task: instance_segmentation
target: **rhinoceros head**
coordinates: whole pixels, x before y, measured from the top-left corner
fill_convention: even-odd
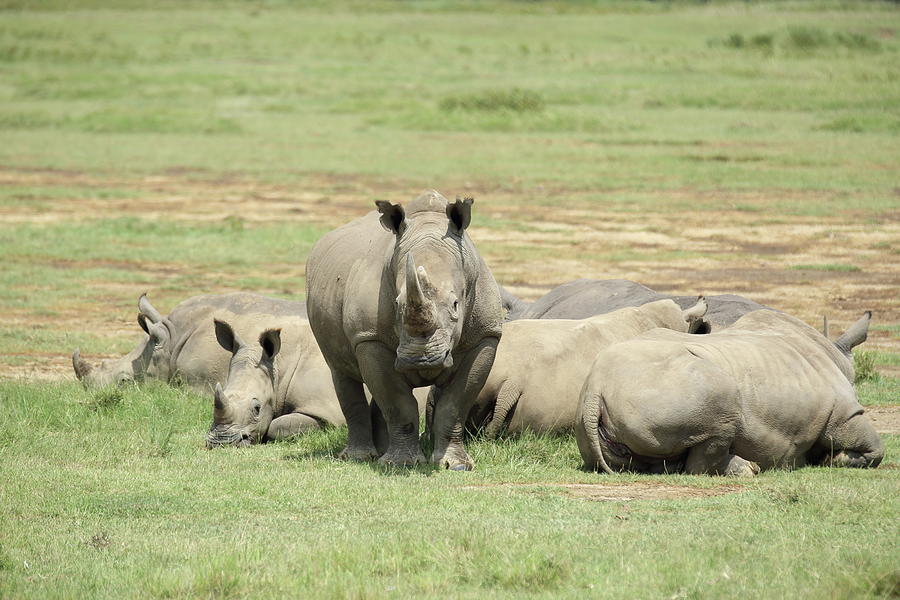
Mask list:
[[[168,381],[171,375],[170,361],[174,326],[157,311],[144,294],[139,297],[138,305],[139,309],[137,320],[145,335],[139,344],[128,354],[121,358],[102,360],[99,366],[93,366],[80,355],[80,350],[76,349],[72,356],[73,366],[76,376],[86,387],[100,387],[110,385],[123,385],[148,378]]]
[[[274,416],[276,399],[275,386],[276,377],[275,360],[281,344],[280,329],[268,329],[260,335],[258,346],[249,346],[242,341],[228,323],[215,319],[216,337],[221,346],[233,354],[224,390],[218,382],[215,387],[213,421],[207,436],[207,448],[225,445],[245,446],[262,441]]]
[[[382,201],[376,202],[383,226],[396,235],[396,242],[391,265],[395,278],[396,292],[394,322],[398,343],[395,367],[400,372],[414,372],[426,379],[433,379],[442,371],[453,366],[453,350],[460,339],[469,308],[473,303],[474,281],[477,276],[477,257],[472,256],[463,237],[471,219],[472,198],[468,198],[450,203],[437,192],[430,190],[412,202],[409,216],[402,206]]]

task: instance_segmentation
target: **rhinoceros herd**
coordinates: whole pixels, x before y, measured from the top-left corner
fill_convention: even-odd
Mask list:
[[[793,468],[808,464],[875,468],[884,456],[883,444],[856,398],[851,350],[866,339],[870,312],[834,342],[799,320],[739,296],[682,297],[665,295],[626,280],[579,280],[563,284],[529,305],[499,287],[466,231],[471,219],[472,199],[450,201],[430,190],[404,206],[380,201],[373,212],[327,234],[314,247],[307,261],[307,303],[277,300],[250,293],[195,296],[179,304],[165,317],[141,295],[137,320],[145,336],[127,356],[92,367],[76,350],[72,357],[76,376],[87,386],[121,384],[145,379],[180,380],[213,395],[213,418],[206,446],[243,445],[292,437],[306,431],[347,423],[349,439],[341,457],[407,466],[427,462],[453,470],[469,470],[475,466],[464,445],[467,434],[495,436],[508,432],[574,430],[585,467],[605,471],[675,472],[746,476],[770,468]],[[422,450],[424,437],[433,453],[427,459]],[[419,422],[424,411],[426,427],[421,436]]]

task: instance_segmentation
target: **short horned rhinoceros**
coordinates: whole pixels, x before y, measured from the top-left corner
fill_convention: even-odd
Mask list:
[[[203,295],[192,297],[180,303],[165,318],[151,304],[145,294],[140,296],[138,304],[139,310],[137,320],[144,333],[140,342],[131,352],[122,358],[105,360],[97,367],[90,366],[77,349],[72,356],[76,377],[89,387],[126,383],[148,379],[158,379],[167,382],[178,376],[190,385],[203,391],[209,390],[217,381],[223,381],[228,371],[230,354],[221,348],[216,340],[213,325],[213,316],[231,319],[236,315],[263,314],[278,316],[306,315],[305,306],[302,302],[278,300],[251,293],[240,292],[217,295]]]
[[[663,299],[672,299],[685,310],[696,301],[696,296],[674,296],[660,293],[633,281],[617,279],[607,280],[578,279],[559,285],[531,304],[524,303],[504,289],[504,306],[508,308],[507,321],[519,319],[582,319],[627,307],[641,305]],[[746,313],[766,307],[744,297],[731,294],[705,296],[709,308],[704,318],[705,326],[698,332],[707,332],[728,326]]]
[[[852,384],[854,375],[850,349],[865,340],[870,312],[833,343],[796,318],[772,311],[753,311],[724,330],[704,336],[694,336],[658,329],[603,350],[595,361],[582,389],[576,421],[576,438],[586,467],[609,472],[623,470],[752,476],[762,468],[791,468],[818,463],[851,467],[877,467],[884,454],[882,443],[858,401]]]
[[[466,232],[471,216],[472,199],[449,202],[434,190],[424,193],[404,207],[383,201],[375,202],[378,209],[326,235],[314,246],[307,263],[307,304],[311,326],[333,375],[335,388],[349,428],[349,442],[341,456],[360,459],[379,457],[381,462],[398,465],[412,465],[425,461],[419,442],[418,412],[412,388],[434,385],[436,399],[433,422],[435,438],[432,462],[453,469],[471,469],[474,465],[463,445],[463,421],[488,375],[501,333],[501,305],[498,286]],[[387,421],[388,444],[383,455],[375,449],[372,420],[362,391],[365,382]]]
[[[630,339],[648,330],[660,327],[686,332],[696,329],[707,308],[704,299],[695,299],[695,306],[683,311],[673,300],[661,300],[638,307],[630,307],[582,320],[518,320],[503,324],[503,334],[491,372],[469,415],[466,427],[471,430],[483,429],[487,437],[493,437],[505,430],[512,433],[528,429],[540,433],[572,429],[581,388],[593,361],[599,351],[613,344]]]
[[[237,319],[235,327],[250,339],[258,339],[258,343],[247,344],[227,321],[216,319],[214,329],[218,342],[231,356],[225,388],[216,382],[214,397],[213,421],[207,436],[207,447],[226,445],[242,446],[265,441],[283,439],[329,425],[342,425],[345,421],[335,394],[330,372],[319,349],[306,319],[296,315],[275,317],[264,314],[252,314]]]

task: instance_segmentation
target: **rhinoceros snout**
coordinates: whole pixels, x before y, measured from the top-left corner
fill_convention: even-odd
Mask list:
[[[418,356],[414,357],[406,356],[398,356],[395,361],[395,369],[400,372],[423,371],[428,371],[439,370],[449,368],[453,366],[453,359],[449,348],[443,354],[428,356]]]

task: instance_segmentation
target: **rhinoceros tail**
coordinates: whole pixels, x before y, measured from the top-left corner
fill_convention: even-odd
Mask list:
[[[866,341],[868,329],[872,314],[872,311],[866,311],[863,316],[846,330],[834,343],[837,348],[846,355],[849,356],[854,347]]]
[[[606,462],[603,451],[599,429],[602,416],[601,405],[603,401],[599,394],[592,394],[584,401],[580,411],[581,415],[580,422],[576,423],[576,435],[584,463],[587,468],[594,470],[600,470],[611,475],[613,472]]]

